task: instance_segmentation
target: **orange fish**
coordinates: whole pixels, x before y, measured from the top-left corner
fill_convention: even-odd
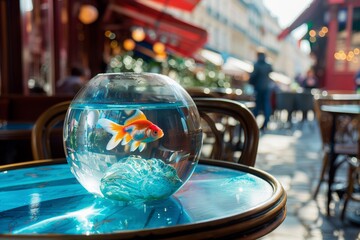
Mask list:
[[[164,135],[163,131],[157,126],[147,119],[143,112],[139,110],[136,110],[134,115],[125,121],[124,125],[120,125],[106,118],[102,118],[98,120],[98,124],[103,128],[109,133],[113,135],[109,141],[106,147],[107,150],[110,150],[116,147],[121,141],[121,145],[130,145],[130,151],[134,152],[137,148],[141,152],[146,147],[146,143],[152,142],[160,138]]]

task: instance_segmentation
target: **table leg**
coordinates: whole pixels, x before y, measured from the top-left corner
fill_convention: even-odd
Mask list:
[[[329,166],[328,183],[327,202],[327,214],[329,217],[330,213],[330,206],[332,198],[332,186],[334,182],[336,168],[335,165],[336,158],[335,149],[335,142],[336,122],[336,114],[333,114],[332,117],[333,117],[330,140],[330,144],[329,161]]]

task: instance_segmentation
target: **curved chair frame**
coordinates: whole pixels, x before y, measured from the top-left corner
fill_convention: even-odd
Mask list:
[[[330,114],[325,112],[321,111],[321,106],[324,105],[354,104],[360,104],[360,99],[352,94],[347,95],[342,95],[340,99],[335,93],[334,95],[320,96],[316,96],[314,99],[314,110],[316,118],[318,122],[322,140],[324,154],[323,155],[321,170],[319,180],[316,186],[313,194],[313,198],[316,199],[320,189],[322,183],[327,181],[326,173],[328,169],[329,161],[329,156],[330,146],[329,148],[331,128],[333,123],[333,120]],[[335,152],[336,156],[341,155],[356,156],[356,144],[353,144],[350,148],[348,144],[335,143]],[[337,127],[339,135],[345,134],[342,132],[344,127]],[[346,162],[346,158],[338,164],[339,165]]]
[[[51,137],[51,133],[58,124],[64,121],[66,113],[71,101],[66,101],[57,104],[51,107],[40,115],[36,121],[32,130],[31,143],[32,147],[33,159],[36,160],[45,159],[49,159],[53,157],[52,154],[50,141]]]
[[[194,98],[194,101],[199,111],[201,117],[208,125],[215,139],[211,156],[211,158],[219,160],[227,160],[224,156],[232,156],[232,152],[236,147],[236,150],[241,150],[241,155],[236,159],[231,159],[235,162],[254,167],[256,159],[259,139],[259,129],[252,113],[245,105],[232,100],[217,98]],[[32,131],[32,148],[34,160],[53,158],[50,143],[50,135],[55,126],[56,126],[64,120],[70,101],[66,101],[55,105],[49,108],[47,111],[40,115],[35,124]],[[235,146],[225,146],[223,132],[217,129],[215,121],[209,116],[214,113],[222,116],[231,117],[238,121],[241,125],[231,129],[230,139],[235,130],[242,140],[236,143]]]
[[[215,139],[211,156],[211,158],[222,160],[227,160],[223,157],[227,155],[227,151],[231,151],[234,149],[224,148],[224,137],[222,132],[216,128],[216,122],[209,115],[213,113],[223,116],[231,117],[238,121],[241,125],[237,128],[234,128],[230,131],[239,131],[237,133],[243,139],[241,143],[239,142],[231,148],[236,148],[241,150],[241,156],[237,159],[233,159],[235,162],[249,166],[254,166],[255,164],[257,154],[259,138],[259,129],[254,116],[250,110],[244,105],[238,102],[231,100],[219,98],[193,98],[202,119],[207,123],[213,134]],[[231,139],[231,132],[230,137]]]

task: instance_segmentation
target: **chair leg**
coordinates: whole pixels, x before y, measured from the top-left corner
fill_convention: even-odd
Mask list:
[[[327,153],[325,153],[322,161],[322,166],[321,171],[320,178],[314,193],[313,198],[315,200],[316,200],[320,187],[323,181],[324,183],[325,179],[325,173],[328,166],[329,157]]]
[[[360,164],[358,159],[354,158],[350,158],[348,162],[349,162],[348,175],[348,184],[344,200],[343,208],[341,214],[341,220],[344,220],[345,215],[348,202],[350,200],[360,201],[360,198],[353,195],[354,191],[354,186],[356,183],[359,184],[358,180],[360,169]]]
[[[349,163],[348,176],[348,185],[345,196],[344,200],[343,207],[341,214],[341,220],[344,220],[345,215],[347,206],[349,199],[351,199],[353,193],[354,183],[354,176],[353,178],[355,168],[350,164]]]

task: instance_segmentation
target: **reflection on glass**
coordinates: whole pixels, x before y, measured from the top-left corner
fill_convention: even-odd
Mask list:
[[[354,8],[354,9],[352,21],[352,33],[350,43],[350,50],[348,54],[349,58],[349,70],[352,71],[357,71],[359,70],[360,56],[360,7]]]
[[[335,70],[339,72],[348,71],[357,71],[359,67],[360,55],[360,8],[358,7],[353,9],[352,16],[352,21],[347,22],[347,17],[348,13],[347,9],[340,9],[338,12],[338,32],[336,42],[336,50],[334,55],[335,61]],[[351,29],[351,34],[350,36],[346,33],[348,28]]]
[[[29,225],[15,230],[14,234],[47,233],[54,233],[59,232],[71,234],[97,234],[113,232],[124,230],[147,229],[170,226],[188,223],[192,220],[184,210],[182,206],[175,197],[171,197],[165,200],[139,204],[125,204],[118,202],[97,198],[87,195],[61,201],[55,200],[42,204],[51,204],[53,209],[58,209],[61,213],[66,212],[61,215],[45,217],[40,218]],[[68,204],[73,204],[73,211],[69,212],[63,211],[64,206],[68,206]],[[25,221],[20,215],[18,221]]]

